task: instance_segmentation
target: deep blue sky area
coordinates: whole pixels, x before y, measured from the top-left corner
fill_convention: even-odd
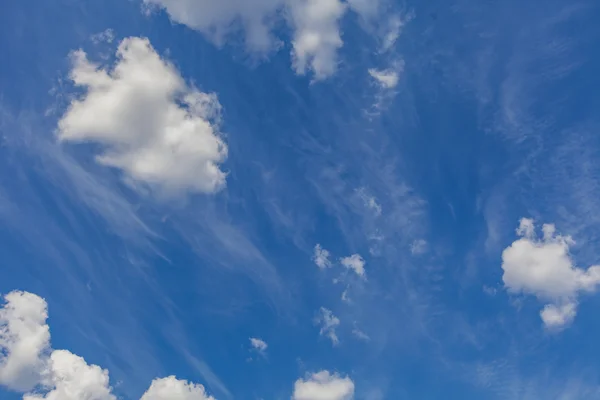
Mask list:
[[[0,294],[28,292],[45,300],[51,339],[39,354],[25,344],[40,361],[32,367],[15,346],[29,331],[11,320],[11,295],[5,297],[0,317],[0,398],[13,400],[35,392],[42,400],[139,400],[155,379],[171,376],[201,385],[217,400],[547,399],[566,400],[600,399],[599,333],[600,237],[600,75],[600,3],[593,1],[453,1],[260,0],[252,7],[238,1],[178,0],[0,0]],[[51,360],[63,348],[108,371],[111,395],[64,390]],[[253,47],[255,21],[268,21],[270,47],[264,51]],[[15,385],[18,374],[43,370],[46,377],[21,390]],[[77,72],[101,81],[102,67],[111,84],[76,84]],[[162,62],[161,70],[147,58],[137,63],[136,42]],[[192,104],[185,94],[215,94],[208,103]],[[78,49],[95,65],[88,71],[75,61]],[[206,400],[165,394],[142,400]],[[219,139],[228,154],[219,158],[209,146]],[[179,76],[178,90],[169,91],[169,73]],[[302,32],[316,40],[302,49]],[[216,170],[222,180],[218,185],[207,181]],[[305,70],[300,72],[303,50],[309,55]],[[190,137],[202,137],[201,147],[194,148]],[[332,47],[327,40],[338,33],[340,42]],[[343,12],[326,18],[336,4]],[[176,111],[188,114],[179,126]]]

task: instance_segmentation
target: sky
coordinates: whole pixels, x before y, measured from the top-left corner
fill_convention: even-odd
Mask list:
[[[600,399],[598,309],[600,305],[600,135],[600,53],[600,3],[592,0],[505,1],[289,0],[30,0],[0,4],[0,399],[15,400],[423,400],[435,399],[562,400]]]

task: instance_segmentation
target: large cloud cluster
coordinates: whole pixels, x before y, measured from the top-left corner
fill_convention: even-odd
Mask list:
[[[45,300],[33,293],[14,291],[4,297],[5,303],[0,310],[0,384],[12,390],[26,393],[23,400],[117,400],[110,385],[108,371],[94,365],[90,365],[82,358],[66,350],[52,350],[50,343],[50,332],[46,321],[48,317],[47,304]],[[142,400],[215,400],[207,395],[202,385],[194,384],[179,380],[172,376],[167,378],[154,380],[146,393],[142,396]]]
[[[371,18],[377,13],[378,1],[352,0],[347,1],[339,0],[225,0],[221,1],[203,0],[144,0],[144,4],[165,9],[173,21],[183,24],[202,33],[217,44],[222,44],[233,33],[240,31],[244,33],[245,42],[249,51],[263,54],[279,46],[279,41],[273,33],[274,26],[281,20],[286,21],[292,30],[292,49],[293,67],[298,74],[304,74],[312,70],[315,79],[323,79],[335,73],[338,64],[337,53],[343,44],[342,35],[340,31],[340,21],[349,8],[365,18]]]
[[[46,321],[48,317],[48,309],[46,301],[37,295],[27,292],[15,291],[4,296],[5,303],[0,309],[0,385],[12,390],[25,393],[23,400],[117,400],[116,396],[112,393],[108,371],[96,365],[90,365],[83,358],[65,350],[53,350],[50,344],[50,331]],[[321,371],[295,383],[293,395],[293,400],[348,400],[352,398],[355,385],[349,377],[342,378],[327,371]],[[215,400],[202,385],[178,379],[174,376],[154,379],[146,392],[142,395],[140,400]],[[259,341],[263,345],[266,350],[266,343]]]

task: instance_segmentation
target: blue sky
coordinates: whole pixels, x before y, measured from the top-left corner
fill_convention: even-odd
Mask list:
[[[599,399],[598,356],[600,261],[596,249],[600,235],[599,133],[599,3],[590,0],[533,2],[304,0],[221,1],[141,0],[34,0],[1,4],[0,23],[0,294],[5,296],[0,313],[0,397],[8,399],[178,400],[237,399],[349,400],[418,399]],[[88,385],[76,374],[88,371]]]

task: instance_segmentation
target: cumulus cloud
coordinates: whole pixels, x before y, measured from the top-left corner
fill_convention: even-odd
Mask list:
[[[116,400],[116,398],[111,392],[108,372],[95,365],[88,365],[84,359],[65,350],[54,350],[51,355],[49,362],[48,381],[44,384],[52,387],[46,394],[28,394],[24,396],[24,400],[80,400],[84,399],[103,400]]]
[[[321,307],[318,315],[315,322],[320,325],[320,335],[329,338],[334,346],[339,344],[339,339],[336,332],[336,328],[340,325],[340,320],[333,314],[331,310]]]
[[[292,43],[293,66],[297,73],[303,75],[310,69],[314,72],[315,79],[322,79],[334,74],[337,69],[337,50],[342,47],[343,43],[339,29],[339,21],[346,10],[346,5],[339,0],[305,0],[292,2],[291,13],[295,31]]]
[[[185,25],[200,32],[219,45],[224,43],[229,35],[238,31],[243,31],[247,48],[252,52],[265,53],[278,47],[279,41],[273,34],[273,27],[280,20],[287,20],[292,30],[292,45],[293,67],[298,74],[304,74],[311,70],[315,79],[323,79],[335,73],[337,66],[337,51],[343,44],[339,27],[339,21],[345,13],[347,8],[345,2],[338,0],[225,0],[221,1],[203,0],[143,0],[146,5],[159,7],[167,11],[172,20]],[[362,15],[372,14],[376,8],[375,2],[362,0],[350,0],[350,8]]]
[[[221,1],[207,0],[144,0],[144,4],[157,6],[165,9],[174,21],[183,24],[204,34],[219,45],[223,43],[227,36],[237,30],[242,30],[245,35],[245,41],[250,50],[264,52],[272,49],[276,44],[276,40],[271,33],[272,28],[276,15],[286,4],[286,0],[225,0]]]
[[[351,400],[354,395],[354,382],[348,377],[341,377],[336,374],[332,374],[327,371],[322,371],[310,375],[305,379],[299,379],[295,382],[292,400]]]
[[[570,236],[563,236],[557,233],[554,225],[545,223],[542,227],[542,238],[537,237],[533,220],[522,218],[516,232],[519,238],[502,252],[503,283],[510,292],[517,293],[531,294],[547,304],[540,313],[543,322],[549,328],[560,328],[565,326],[573,320],[576,314],[577,299],[581,292],[595,292],[600,282],[600,266],[592,266],[587,269],[576,267],[569,253],[569,247],[575,243]]]
[[[183,191],[207,193],[216,192],[225,186],[226,174],[218,167],[227,157],[227,148],[218,129],[220,105],[215,95],[204,93],[187,85],[174,66],[160,57],[146,38],[131,37],[123,40],[118,47],[115,65],[110,68],[100,66],[89,61],[86,54],[80,50],[72,54],[73,65],[70,76],[74,84],[84,89],[83,97],[73,101],[57,126],[59,140],[73,142],[90,142],[100,144],[102,153],[96,158],[99,163],[119,169],[130,179],[170,193]]]
[[[95,365],[89,365],[83,358],[65,350],[52,350],[50,346],[50,332],[46,321],[48,317],[46,301],[33,293],[14,291],[4,297],[5,303],[0,310],[0,385],[18,392],[29,392],[24,395],[23,400],[116,400],[116,396],[112,393],[108,371]],[[207,394],[203,386],[182,380],[178,380],[173,376],[161,379],[155,379],[140,400],[216,400]]]
[[[268,348],[268,344],[263,340],[258,338],[249,338],[252,348],[259,352],[259,353],[264,354]]]
[[[42,374],[46,368],[46,359],[50,344],[50,335],[49,328],[46,323],[47,315],[47,303],[41,298],[28,292],[14,291],[4,296],[5,304],[0,310],[0,384],[16,391],[23,392],[33,389],[40,381]]]
[[[314,248],[313,260],[318,267],[322,269],[326,268],[331,267],[331,261],[329,260],[330,252],[322,247],[320,244],[316,244]]]
[[[156,379],[152,382],[150,387],[143,395],[140,400],[215,400],[214,397],[208,395],[205,390],[204,386],[183,380],[179,380],[174,376],[170,376],[162,379]]]
[[[347,257],[341,258],[340,263],[345,267],[352,270],[361,277],[365,278],[365,270],[364,268],[365,264],[365,260],[358,254],[354,254]]]

